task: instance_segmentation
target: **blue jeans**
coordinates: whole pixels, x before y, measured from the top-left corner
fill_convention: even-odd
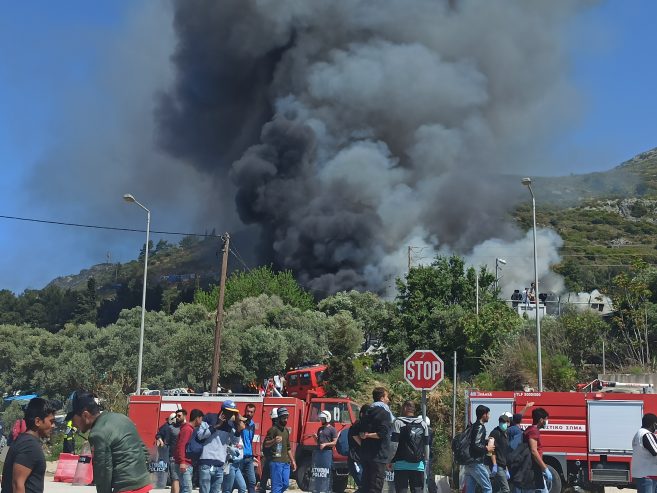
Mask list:
[[[242,475],[246,482],[248,493],[255,493],[255,488],[257,480],[255,470],[255,465],[254,461],[252,457],[242,459],[240,468]]]
[[[271,461],[270,466],[271,493],[283,493],[289,487],[290,467],[290,463],[276,462]]]
[[[475,493],[476,484],[479,485],[483,493],[492,493],[492,487],[489,475],[490,475],[490,470],[482,463],[473,463],[465,466],[465,493]]]
[[[192,493],[192,481],[193,467],[192,465],[188,465],[184,473],[180,468],[180,464],[175,464],[175,468],[177,477],[180,483],[180,493]]]
[[[246,493],[246,483],[241,471],[241,461],[230,465],[228,474],[224,474],[222,486],[222,493],[231,493],[236,485],[239,493]]]
[[[633,478],[635,484],[637,488],[637,493],[657,493],[657,480],[653,480],[648,478],[637,478]]]
[[[223,479],[223,466],[218,466],[203,464],[199,465],[199,489],[200,493],[220,493]]]

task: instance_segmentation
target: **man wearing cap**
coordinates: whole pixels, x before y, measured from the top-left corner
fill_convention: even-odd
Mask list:
[[[272,451],[271,447],[267,447],[263,442],[262,450],[261,450],[263,462],[262,465],[262,472],[258,489],[258,493],[266,493],[267,484],[270,478],[270,471],[271,457]],[[270,415],[272,426],[276,426],[277,422],[278,414],[278,408],[272,408]]]
[[[491,431],[489,437],[494,439],[495,446],[495,450],[490,457],[486,455],[485,464],[491,469],[491,480],[493,493],[509,493],[510,490],[508,482],[510,475],[507,466],[507,456],[510,451],[507,431],[511,421],[512,413],[506,412],[498,418],[499,425]]]
[[[241,433],[245,427],[234,400],[224,401],[218,414],[208,414],[200,425],[197,434],[198,439],[204,442],[203,451],[198,462],[199,466],[199,487],[200,493],[220,493],[222,484],[224,467],[227,460],[228,445],[238,445]]]
[[[271,489],[272,493],[282,493],[288,488],[289,484],[290,470],[296,471],[296,464],[291,452],[289,435],[290,431],[286,426],[290,412],[284,407],[278,407],[278,415],[277,424],[269,429],[264,442],[264,447],[271,448],[272,453],[270,469],[271,481],[272,485]]]
[[[72,395],[70,405],[72,410],[66,415],[66,420],[72,419],[74,426],[84,433],[89,432],[89,441],[93,455],[93,477],[98,493],[146,493],[152,489],[148,468],[149,454],[132,421],[123,414],[108,412],[100,413],[100,407],[94,395],[87,392],[78,391]]]

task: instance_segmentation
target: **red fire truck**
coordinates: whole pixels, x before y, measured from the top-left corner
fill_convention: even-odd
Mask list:
[[[195,408],[199,409],[205,413],[217,413],[223,401],[229,399],[234,400],[243,414],[247,404],[252,403],[257,407],[254,419],[256,428],[253,445],[256,458],[260,455],[261,445],[268,430],[271,426],[270,412],[273,408],[286,407],[290,413],[287,426],[291,429],[290,438],[292,448],[298,467],[295,477],[300,488],[307,492],[309,488],[312,450],[316,448],[314,436],[320,426],[319,413],[324,410],[329,411],[333,417],[333,423],[338,431],[358,419],[359,405],[345,398],[313,398],[305,401],[292,397],[273,397],[248,394],[232,394],[228,395],[183,395],[177,396],[143,395],[130,397],[128,414],[136,426],[145,444],[149,446],[155,443],[155,436],[159,428],[166,420],[170,413],[182,408],[188,411]],[[346,458],[339,455],[334,450],[333,492],[343,492],[347,485],[348,474]]]
[[[589,490],[603,491],[604,486],[626,487],[631,486],[631,472],[632,438],[640,427],[643,414],[648,412],[657,413],[657,395],[653,394],[596,391],[586,392],[554,392],[472,391],[467,394],[466,408],[471,423],[475,420],[475,408],[482,403],[491,409],[491,418],[486,427],[489,433],[498,423],[498,417],[506,411],[520,414],[527,403],[534,402],[533,407],[543,407],[549,414],[549,426],[542,431],[544,460],[552,470],[554,479],[550,493],[557,493],[568,486],[576,486]],[[531,408],[525,414],[521,426],[525,428],[531,425]]]
[[[285,386],[287,395],[305,400],[309,397],[323,397],[327,394],[324,387],[325,381],[325,374],[327,370],[327,365],[318,365],[296,368],[286,373],[286,382]]]

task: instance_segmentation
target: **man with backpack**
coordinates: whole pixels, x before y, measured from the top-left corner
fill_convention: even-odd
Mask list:
[[[487,443],[485,423],[489,422],[490,409],[486,406],[480,405],[475,410],[476,416],[476,420],[472,425],[469,434],[469,450],[470,460],[465,466],[465,493],[474,493],[477,485],[481,488],[482,493],[492,493],[492,487],[490,479],[490,472],[484,463],[484,457],[489,453],[493,453],[495,449],[495,445],[491,443]]]
[[[352,476],[357,487],[356,493],[361,493],[363,470],[360,457],[361,441],[358,435],[357,429],[360,422],[369,410],[370,405],[366,404],[360,407],[359,418],[354,424],[354,425],[343,431],[338,439],[338,448],[346,449],[346,453],[340,452],[343,455],[348,455],[348,467],[349,471]],[[346,431],[347,438],[347,447],[342,446],[340,442],[343,442],[342,435]]]
[[[191,422],[187,423],[187,412],[183,409],[179,409],[176,414],[176,419],[181,422],[179,434],[174,453],[174,458],[177,476],[180,484],[180,493],[192,493],[193,460],[187,453],[189,442],[196,439],[195,434],[195,428],[199,426],[203,418],[203,412],[197,409],[192,410],[190,417]]]
[[[524,442],[528,444],[532,459],[532,472],[533,480],[527,485],[522,486],[522,492],[533,493],[539,491],[547,493],[548,489],[545,482],[552,482],[552,473],[542,458],[543,455],[540,430],[548,425],[548,414],[546,410],[542,408],[537,408],[532,411],[532,418],[533,424],[524,431]]]
[[[394,467],[394,480],[396,493],[407,493],[410,484],[411,493],[419,493],[423,492],[425,467],[424,456],[425,445],[429,444],[429,429],[422,416],[415,417],[415,404],[411,401],[405,401],[402,407],[401,416],[394,420],[391,441],[391,448],[394,453],[393,461]]]

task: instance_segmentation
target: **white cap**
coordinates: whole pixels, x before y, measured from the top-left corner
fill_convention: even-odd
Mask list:
[[[513,418],[513,414],[511,412],[507,411],[502,414],[502,415],[508,417],[511,421]]]
[[[276,408],[272,408],[270,415],[270,418],[278,418],[278,408],[274,407]]]
[[[175,420],[176,416],[176,414],[177,413],[173,412],[169,415],[168,420],[169,421]]]
[[[319,417],[320,419],[323,418],[325,419],[327,423],[330,423],[332,417],[330,412],[326,410],[324,410],[319,413]]]

